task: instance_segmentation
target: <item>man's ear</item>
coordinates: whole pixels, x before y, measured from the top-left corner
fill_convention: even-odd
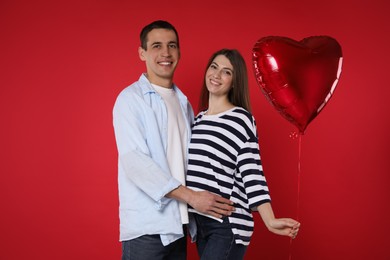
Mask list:
[[[139,58],[143,61],[147,60],[146,59],[144,55],[145,50],[141,47],[138,48]]]

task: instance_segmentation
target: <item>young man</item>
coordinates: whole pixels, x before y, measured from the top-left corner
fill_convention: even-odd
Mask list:
[[[113,120],[118,153],[118,177],[120,208],[120,241],[122,241],[122,260],[148,259],[186,259],[186,247],[185,226],[188,222],[187,203],[200,212],[220,218],[224,215],[230,215],[233,209],[232,202],[209,192],[196,192],[185,187],[185,174],[187,166],[187,148],[191,132],[191,126],[194,117],[192,108],[185,96],[173,82],[174,73],[180,58],[179,38],[176,29],[169,23],[165,21],[155,21],[143,28],[140,35],[141,45],[138,50],[140,59],[146,63],[146,73],[141,75],[138,81],[123,90],[119,95],[115,103],[113,111]]]

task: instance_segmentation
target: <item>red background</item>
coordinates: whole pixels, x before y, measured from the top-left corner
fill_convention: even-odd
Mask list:
[[[1,77],[0,98],[0,198],[1,202],[0,229],[0,259],[120,259],[117,181],[117,155],[112,124],[112,109],[116,96],[124,87],[137,80],[144,67],[137,54],[139,30],[154,19],[166,19],[176,26],[180,34],[182,58],[174,80],[187,95],[196,109],[204,67],[211,53],[223,47],[236,48],[245,56],[249,71],[253,112],[257,120],[264,166],[273,199],[273,207],[277,216],[297,216],[297,186],[298,140],[288,137],[296,128],[280,116],[269,104],[256,85],[251,64],[251,49],[259,38],[271,35],[285,36],[298,40],[308,36],[328,35],[338,40],[343,49],[344,61],[340,82],[329,104],[309,126],[302,140],[299,216],[302,226],[299,236],[291,245],[289,239],[268,233],[257,214],[255,233],[246,259],[288,259],[291,253],[293,259],[389,259],[389,183],[389,136],[390,124],[388,111],[389,81],[388,63],[389,59],[388,3],[384,0],[272,1],[126,1],[122,0],[78,1],[21,1],[1,0],[0,5],[0,73]],[[194,245],[189,245],[190,259],[196,259]]]

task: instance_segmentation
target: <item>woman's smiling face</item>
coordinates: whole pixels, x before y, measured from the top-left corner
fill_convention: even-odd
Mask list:
[[[207,88],[211,95],[215,95],[222,96],[228,94],[232,86],[233,75],[234,71],[233,72],[233,67],[228,58],[223,55],[217,55],[213,61],[210,65],[206,72],[205,79]]]

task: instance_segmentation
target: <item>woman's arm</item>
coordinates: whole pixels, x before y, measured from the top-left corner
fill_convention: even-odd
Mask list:
[[[288,236],[294,239],[297,235],[299,230],[300,224],[299,222],[293,219],[289,218],[275,218],[271,205],[269,202],[261,204],[256,208],[259,212],[264,223],[270,232],[280,235],[287,236]]]

